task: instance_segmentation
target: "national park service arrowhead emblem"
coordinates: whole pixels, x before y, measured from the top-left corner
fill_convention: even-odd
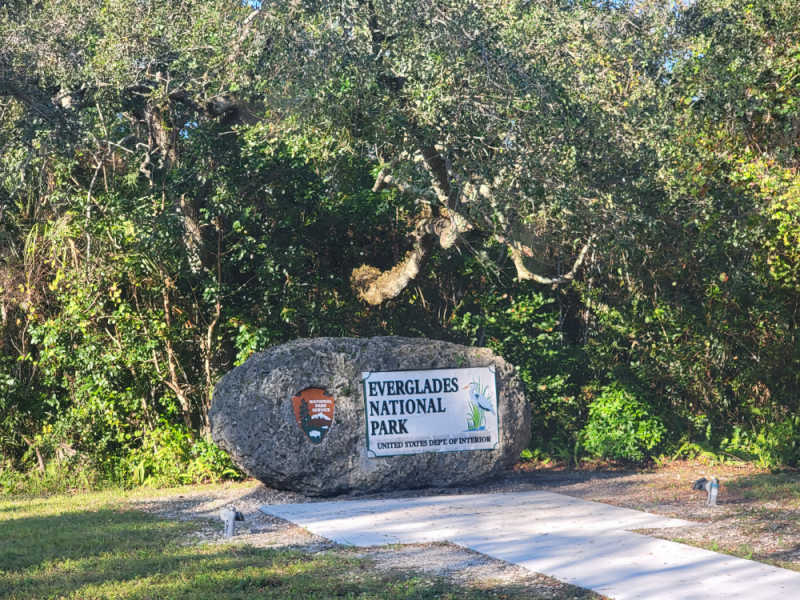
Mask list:
[[[324,389],[311,387],[303,390],[292,398],[294,414],[298,425],[312,443],[316,444],[320,443],[328,432],[333,422],[334,410],[334,398],[326,393]]]

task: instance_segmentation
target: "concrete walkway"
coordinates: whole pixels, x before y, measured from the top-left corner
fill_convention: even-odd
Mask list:
[[[345,545],[363,546],[448,541],[569,583],[593,590],[616,600],[735,600],[800,600],[800,573],[636,534],[630,530],[687,526],[689,522],[577,499],[547,491],[497,494],[454,495],[399,499],[328,502],[264,506],[261,511],[293,522],[314,533]]]

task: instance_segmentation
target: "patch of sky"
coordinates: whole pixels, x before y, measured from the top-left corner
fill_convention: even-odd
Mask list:
[[[185,123],[183,127],[180,129],[179,133],[180,137],[185,139],[189,136],[189,132],[193,129],[196,129],[199,125],[198,121],[193,120]]]

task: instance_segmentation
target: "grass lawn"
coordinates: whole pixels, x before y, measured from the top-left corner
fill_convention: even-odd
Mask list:
[[[366,599],[393,598],[474,600],[524,597],[507,589],[481,590],[454,587],[441,579],[402,573],[377,572],[369,561],[352,558],[341,552],[309,554],[290,550],[267,550],[233,545],[195,544],[187,542],[198,523],[165,520],[127,508],[126,501],[136,493],[101,492],[76,495],[41,498],[0,498],[0,598],[11,600],[57,598],[81,599],[110,598],[172,599],[183,598],[220,600],[246,598],[304,599],[341,598]]]

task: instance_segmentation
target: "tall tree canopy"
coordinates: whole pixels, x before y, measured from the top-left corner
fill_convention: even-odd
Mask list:
[[[686,441],[754,453],[769,461],[800,459],[798,447],[800,216],[797,137],[800,130],[800,17],[792,0],[599,1],[551,0],[300,0],[245,2],[237,0],[11,0],[0,7],[0,447],[19,464],[40,463],[71,448],[108,460],[105,471],[130,468],[118,459],[169,443],[174,429],[204,431],[211,393],[218,375],[259,348],[294,337],[316,335],[419,334],[492,345],[521,367],[535,411],[537,442],[555,452],[604,451],[600,433],[617,417],[661,419],[675,447]],[[655,451],[660,432],[629,456]]]
[[[375,165],[374,191],[411,201],[409,249],[403,260],[386,272],[366,265],[354,271],[352,281],[362,298],[373,305],[397,296],[418,274],[434,243],[448,250],[467,234],[494,248],[494,260],[512,259],[519,279],[553,284],[573,279],[595,240],[611,235],[630,204],[649,158],[642,148],[656,114],[672,38],[670,11],[657,2],[638,3],[630,9],[586,3],[489,1],[475,2],[428,1],[264,2],[254,11],[236,2],[95,3],[70,1],[7,6],[3,35],[9,42],[2,57],[7,75],[0,90],[24,106],[29,120],[57,127],[65,138],[86,113],[99,112],[105,129],[93,132],[100,153],[121,150],[138,156],[140,173],[150,179],[179,159],[181,132],[201,121],[216,120],[227,124],[266,120],[278,135],[313,140],[311,152],[336,175],[336,162],[356,157]],[[187,244],[200,244],[190,204],[183,214]]]
[[[666,73],[672,38],[670,11],[657,2],[638,3],[631,10],[589,3],[486,1],[356,1],[263,4],[264,31],[269,49],[262,72],[267,101],[284,127],[315,138],[330,157],[353,153],[376,164],[373,189],[411,198],[416,208],[410,216],[413,245],[404,260],[386,272],[365,265],[353,273],[353,283],[362,298],[373,305],[396,296],[415,278],[435,242],[444,249],[478,238],[500,263],[508,256],[513,262],[519,279],[554,285],[572,279],[595,241],[610,237],[632,200],[648,157],[643,143],[659,110],[659,91]]]

